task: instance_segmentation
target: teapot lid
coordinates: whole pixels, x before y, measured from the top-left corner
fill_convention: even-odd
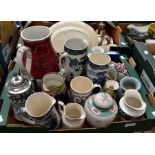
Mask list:
[[[94,102],[94,105],[98,107],[99,108],[104,109],[108,109],[112,107],[113,105],[113,101],[112,97],[108,94],[103,92],[101,92],[95,95],[94,96],[94,100],[93,98]]]
[[[5,84],[5,87],[8,93],[13,94],[20,94],[26,92],[31,86],[31,82],[27,77],[18,75],[17,73],[14,73],[12,78]]]

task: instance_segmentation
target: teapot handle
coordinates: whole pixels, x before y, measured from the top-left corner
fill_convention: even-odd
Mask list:
[[[20,47],[17,51],[17,53],[16,57],[17,63],[21,69],[27,68],[26,69],[28,72],[30,74],[32,62],[32,56],[30,48],[25,46]],[[26,54],[26,67],[24,67],[23,62],[23,56],[25,52]]]
[[[65,109],[65,105],[62,101],[58,101],[58,110],[62,115]],[[63,110],[61,108],[62,106]]]

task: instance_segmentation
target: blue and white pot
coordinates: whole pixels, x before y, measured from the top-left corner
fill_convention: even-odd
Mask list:
[[[105,53],[97,52],[93,53],[90,53],[86,56],[88,56],[87,71],[87,75],[94,83],[98,83],[102,85],[104,85],[107,79],[108,69],[109,71],[109,64],[111,61],[111,60],[110,56]]]
[[[64,53],[60,55],[59,60],[59,67],[60,69],[64,68],[66,72],[65,73],[66,80],[69,81],[75,77],[81,75],[85,68],[86,63],[87,61],[87,57],[88,43],[87,41],[79,38],[73,38],[66,41],[64,47]]]

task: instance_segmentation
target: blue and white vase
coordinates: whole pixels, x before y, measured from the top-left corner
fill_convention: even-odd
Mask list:
[[[60,55],[59,60],[59,67],[60,69],[64,68],[66,72],[65,75],[67,81],[69,81],[75,77],[81,75],[85,68],[86,63],[88,58],[87,57],[88,45],[87,41],[79,38],[73,38],[66,41],[64,47],[64,53]]]
[[[87,75],[94,83],[98,83],[102,85],[104,85],[106,81],[109,68],[109,64],[111,61],[111,60],[110,56],[104,53],[94,52],[96,53],[90,53],[86,56],[88,56],[87,71]]]

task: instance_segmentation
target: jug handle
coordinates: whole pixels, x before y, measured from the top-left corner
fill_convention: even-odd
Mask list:
[[[23,108],[19,108],[18,111],[19,118],[21,118],[21,120],[29,124],[34,125],[35,125],[35,121],[27,119],[27,118],[22,115],[22,114],[26,112],[25,107],[21,107]]]
[[[62,59],[68,57],[68,53],[66,52],[62,54],[60,54],[59,61],[59,69],[63,68],[63,66]],[[65,64],[67,64],[66,61]],[[67,65],[66,67],[68,67]]]
[[[30,48],[25,46],[20,47],[17,51],[17,53],[16,57],[17,63],[21,69],[27,68],[26,69],[30,75],[32,60],[32,56]],[[26,54],[26,67],[24,67],[23,63],[22,59],[23,61],[23,56],[25,52]]]
[[[62,115],[63,113],[65,108],[65,104],[61,101],[58,101],[58,110]],[[61,107],[62,105],[63,109],[62,111]]]

